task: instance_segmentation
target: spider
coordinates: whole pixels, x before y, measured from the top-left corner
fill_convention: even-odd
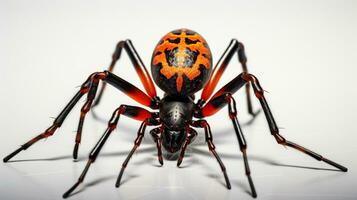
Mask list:
[[[177,29],[166,34],[159,42],[153,52],[151,63],[151,72],[155,83],[166,93],[161,100],[156,94],[156,90],[153,81],[146,68],[130,40],[120,41],[117,45],[112,57],[112,61],[108,70],[91,74],[78,91],[54,121],[52,125],[41,134],[35,137],[7,156],[2,160],[6,162],[23,150],[27,149],[39,140],[52,136],[61,125],[69,113],[83,95],[87,94],[87,99],[80,111],[80,116],[72,158],[77,159],[79,145],[81,141],[82,129],[86,115],[90,109],[99,104],[104,90],[107,84],[114,86],[137,102],[159,112],[151,112],[141,107],[126,105],[121,105],[115,110],[110,119],[106,130],[89,155],[88,161],[78,180],[68,191],[63,194],[63,198],[67,198],[84,179],[91,165],[96,159],[103,146],[117,125],[121,115],[137,120],[142,122],[137,134],[133,147],[124,162],[116,182],[116,187],[120,186],[121,179],[130,159],[141,143],[147,126],[156,126],[149,132],[156,144],[159,164],[163,165],[162,145],[167,158],[177,159],[178,168],[183,160],[186,148],[196,138],[197,133],[193,128],[204,128],[205,138],[209,150],[217,160],[225,178],[226,186],[230,190],[231,185],[224,165],[216,151],[209,123],[204,118],[211,116],[227,105],[229,117],[233,124],[234,129],[242,155],[246,174],[250,187],[252,197],[257,197],[248,163],[247,150],[247,144],[237,118],[236,102],[233,95],[236,91],[245,86],[249,114],[254,118],[259,113],[253,111],[250,92],[251,86],[262,107],[271,132],[278,144],[291,147],[310,156],[333,166],[346,173],[347,168],[295,143],[289,141],[279,134],[279,130],[264,95],[264,91],[256,77],[247,71],[247,60],[243,44],[235,39],[232,40],[214,68],[212,70],[212,57],[210,49],[204,38],[196,32],[186,29]],[[112,73],[116,63],[120,58],[123,49],[126,51],[145,89],[146,93],[125,80]],[[239,75],[213,94],[215,88],[222,75],[236,53],[243,70]],[[194,94],[203,88],[201,98],[195,103]],[[100,80],[103,82],[101,89],[95,100]]]

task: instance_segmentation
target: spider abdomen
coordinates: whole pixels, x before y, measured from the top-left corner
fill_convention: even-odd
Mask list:
[[[212,58],[210,49],[204,38],[195,32],[187,29],[178,29],[167,34],[162,38],[156,47],[153,54],[151,66],[152,73],[154,80],[158,86],[168,94],[174,96],[188,96],[198,91],[205,85],[209,78],[212,70]]]

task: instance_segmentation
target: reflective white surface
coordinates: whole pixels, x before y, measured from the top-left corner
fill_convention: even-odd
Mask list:
[[[357,3],[353,1],[290,1],[248,2],[230,1],[218,3],[182,1],[178,2],[162,1],[151,2],[115,1],[102,2],[72,1],[0,1],[0,104],[2,108],[0,113],[1,141],[0,150],[2,158],[48,127],[67,102],[90,73],[106,69],[117,41],[130,37],[148,68],[154,46],[165,33],[177,28],[185,27],[195,30],[205,37],[209,43],[215,63],[233,37],[245,43],[250,71],[258,77],[264,89],[268,91],[266,97],[283,135],[288,139],[313,150],[349,168],[349,172],[342,173],[295,150],[278,145],[270,134],[262,112],[251,125],[242,125],[248,144],[249,163],[259,199],[356,199],[357,175],[355,171],[357,165],[356,124],[356,92],[357,12]],[[224,179],[216,160],[208,152],[201,130],[198,140],[189,148],[181,168],[176,168],[176,162],[164,160],[164,167],[158,167],[155,146],[150,137],[146,136],[138,152],[134,155],[125,172],[120,189],[114,186],[121,164],[132,146],[140,122],[121,117],[118,128],[108,141],[95,164],[91,167],[83,184],[76,189],[71,199],[156,199],[165,197],[172,199],[251,199],[248,183],[244,173],[243,162],[226,108],[208,120],[211,125],[217,150],[227,168],[232,185],[231,191],[226,189]],[[121,104],[139,105],[113,88],[109,87],[97,112],[105,121],[97,121],[89,114],[85,123],[78,163],[71,158],[82,99],[55,135],[45,141],[40,141],[14,158],[12,163],[0,164],[0,199],[61,199],[63,194],[77,179],[84,167],[88,153],[106,128],[106,122],[113,110]],[[122,58],[114,72],[143,89],[127,57],[124,53]],[[242,71],[235,57],[217,87],[222,86]],[[241,90],[235,96],[238,103],[239,117],[242,124],[249,121],[244,94]],[[254,100],[255,109],[260,108],[258,101]]]

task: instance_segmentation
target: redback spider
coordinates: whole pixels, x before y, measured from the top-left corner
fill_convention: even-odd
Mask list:
[[[168,157],[177,159],[177,166],[181,165],[187,146],[196,138],[197,132],[192,128],[204,128],[205,138],[209,150],[217,160],[223,173],[227,188],[231,188],[225,167],[215,149],[210,126],[204,118],[212,115],[228,104],[228,113],[233,125],[243,157],[245,171],[250,187],[252,196],[256,198],[257,194],[251,176],[246,152],[247,145],[237,118],[236,103],[232,95],[245,85],[249,114],[254,118],[258,112],[253,112],[250,94],[250,86],[251,86],[262,107],[271,132],[278,144],[294,148],[318,160],[331,165],[346,173],[347,168],[295,143],[289,141],[279,134],[279,130],[264,95],[264,91],[256,77],[248,72],[246,64],[247,60],[243,44],[233,39],[212,71],[212,56],[209,47],[204,38],[197,33],[187,29],[179,29],[166,34],[159,42],[154,50],[151,63],[151,72],[155,82],[165,93],[162,99],[157,96],[154,84],[147,70],[130,40],[120,41],[117,45],[108,71],[92,73],[78,91],[54,121],[52,125],[43,133],[35,137],[4,158],[5,163],[21,151],[25,150],[38,141],[53,135],[63,122],[71,110],[83,95],[87,93],[87,99],[81,110],[73,154],[73,158],[76,159],[81,138],[83,125],[87,112],[99,103],[104,90],[107,83],[115,87],[139,103],[159,112],[151,112],[143,108],[129,105],[120,105],[113,113],[106,130],[89,155],[88,161],[78,180],[68,191],[63,194],[64,198],[68,197],[83,180],[90,166],[96,159],[103,146],[112,132],[116,128],[120,115],[124,115],[128,117],[142,122],[132,149],[123,164],[115,186],[119,187],[123,173],[132,155],[140,145],[147,126],[157,126],[149,132],[156,143],[158,154],[158,161],[163,165],[162,145]],[[123,49],[126,51],[145,89],[145,93],[130,83],[112,73],[115,64],[119,59]],[[236,53],[244,71],[220,89],[212,96],[214,89],[230,61]],[[201,97],[195,104],[193,95],[203,88]],[[95,98],[100,80],[103,84],[97,98]]]

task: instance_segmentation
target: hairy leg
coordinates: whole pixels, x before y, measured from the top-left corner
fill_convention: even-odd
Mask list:
[[[255,95],[259,100],[266,117],[271,133],[279,144],[291,147],[304,153],[314,158],[319,161],[322,161],[339,169],[342,171],[346,172],[347,168],[324,157],[306,148],[294,143],[287,140],[282,136],[280,135],[278,127],[273,116],[266,100],[264,96],[264,91],[261,86],[258,80],[254,75],[246,73],[242,73],[235,78],[219,90],[205,106],[200,110],[195,113],[195,117],[201,118],[213,115],[222,108],[225,104],[220,103],[224,98],[224,94],[234,94],[236,91],[249,82],[251,83],[254,91]]]
[[[116,127],[118,123],[119,119],[121,115],[124,115],[133,119],[139,120],[141,121],[145,121],[149,118],[156,117],[156,115],[142,108],[138,107],[125,105],[122,105],[114,111],[111,118],[108,123],[108,126],[105,132],[90,153],[89,156],[87,164],[82,173],[75,184],[66,192],[63,194],[63,198],[67,198],[78,186],[81,182],[82,183],[88,171],[91,164],[94,163],[102,148],[112,132]]]
[[[139,103],[146,106],[150,107],[154,109],[158,107],[158,102],[155,98],[151,98],[139,89],[133,85],[108,71],[98,72],[91,74],[88,78],[82,85],[80,89],[67,105],[57,117],[54,121],[52,125],[42,133],[32,139],[24,144],[19,148],[4,158],[3,161],[6,162],[16,155],[20,152],[27,149],[35,143],[42,139],[52,136],[55,132],[62,124],[65,119],[69,113],[83,95],[87,93],[87,99],[81,110],[80,120],[77,131],[76,143],[75,148],[73,153],[75,158],[78,150],[78,145],[80,142],[82,129],[84,120],[87,112],[89,111],[97,90],[98,82],[101,80],[106,82],[110,84],[118,89]]]
[[[215,146],[213,142],[213,138],[210,127],[206,120],[200,120],[196,121],[192,121],[191,123],[191,126],[195,127],[204,128],[206,141],[210,152],[212,152],[220,166],[224,176],[226,183],[227,188],[230,189],[231,189],[231,185],[227,174],[226,169],[222,161],[217,153],[215,149]]]
[[[138,131],[137,136],[137,137],[134,142],[134,146],[125,160],[122,165],[122,167],[118,176],[115,186],[118,187],[120,186],[121,179],[128,164],[132,156],[137,149],[139,147],[144,136],[145,130],[147,125],[152,126],[161,124],[159,119],[151,120],[152,119],[148,119],[144,121],[143,121]]]

